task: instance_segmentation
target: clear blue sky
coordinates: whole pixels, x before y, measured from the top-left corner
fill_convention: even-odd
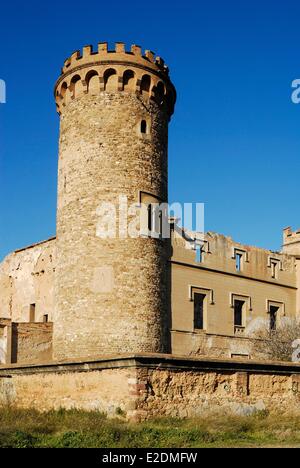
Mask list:
[[[75,50],[86,44],[96,44],[100,41],[136,43],[153,50],[166,59],[178,92],[178,104],[170,128],[169,166],[170,170],[170,201],[206,203],[206,229],[224,233],[244,243],[275,249],[281,246],[281,228],[291,225],[297,229],[300,225],[299,201],[300,197],[300,107],[291,102],[291,81],[300,77],[300,4],[296,1],[221,0],[211,1],[156,1],[63,1],[52,0],[48,2],[16,1],[1,3],[0,51],[1,55],[0,77],[7,82],[7,105],[0,105],[0,172],[1,176],[0,235],[0,258],[12,250],[49,237],[55,234],[58,121],[53,100],[53,86],[64,60]]]

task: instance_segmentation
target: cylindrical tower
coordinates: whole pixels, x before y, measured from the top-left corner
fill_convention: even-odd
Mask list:
[[[147,50],[143,56],[140,47],[134,46],[127,52],[123,43],[117,43],[114,51],[109,51],[106,43],[101,43],[95,53],[90,46],[84,47],[82,55],[77,51],[65,62],[62,73],[55,86],[55,97],[58,111],[61,117],[58,181],[57,234],[57,264],[55,284],[56,301],[54,319],[54,358],[60,360],[123,353],[146,352],[169,352],[168,327],[170,305],[169,266],[170,245],[168,239],[140,237],[136,238],[126,237],[124,225],[124,207],[119,207],[120,197],[138,208],[140,203],[167,202],[168,190],[167,156],[168,138],[168,124],[174,109],[176,93],[163,60]],[[109,219],[111,234],[107,239],[101,234],[103,202],[115,207],[116,223]]]

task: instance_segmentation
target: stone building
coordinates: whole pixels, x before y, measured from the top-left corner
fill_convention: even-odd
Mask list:
[[[128,53],[123,43],[117,43],[114,51],[109,51],[106,43],[101,43],[95,53],[90,46],[84,48],[82,54],[75,52],[65,63],[55,87],[56,106],[61,118],[58,184],[57,237],[11,253],[0,265],[0,359],[1,363],[64,360],[122,353],[141,352],[167,353],[192,356],[207,355],[230,358],[237,357],[256,357],[247,337],[262,320],[268,320],[273,327],[281,317],[294,317],[300,313],[299,279],[300,233],[285,229],[283,252],[273,252],[242,245],[223,235],[206,233],[199,249],[195,252],[194,233],[187,235],[179,229],[175,221],[171,222],[171,240],[146,236],[103,239],[97,235],[97,210],[101,201],[117,205],[120,195],[125,195],[130,203],[151,205],[168,201],[168,123],[174,111],[176,93],[164,61],[147,50],[143,56],[140,46],[133,46]]]
[[[0,365],[0,402],[22,400],[27,407],[31,398],[23,384],[25,377],[40,390],[36,397],[41,398],[40,377],[27,377],[31,365],[42,366],[39,371],[46,378],[45,362],[56,376],[63,369],[54,363],[84,363],[116,356],[109,368],[124,365],[121,356],[137,355],[152,356],[151,365],[139,363],[139,367],[160,365],[168,354],[172,369],[177,355],[187,361],[180,361],[181,383],[200,362],[197,358],[211,359],[224,358],[225,374],[232,373],[231,384],[218,367],[217,381],[226,388],[242,388],[247,393],[252,388],[244,373],[232,371],[232,365],[241,370],[237,362],[260,359],[253,345],[252,332],[264,322],[274,329],[279,319],[300,316],[300,233],[285,228],[282,252],[274,252],[240,244],[228,237],[210,232],[203,235],[199,244],[199,234],[182,230],[175,219],[169,220],[171,234],[169,238],[160,235],[161,224],[154,229],[157,204],[168,202],[168,123],[174,111],[176,92],[169,76],[169,71],[163,60],[150,51],[143,53],[140,47],[134,45],[128,52],[123,43],[116,43],[114,51],[108,50],[107,43],[100,43],[96,52],[89,46],[74,54],[66,61],[55,87],[55,100],[61,121],[58,173],[57,236],[14,252],[0,264]],[[122,232],[120,211],[115,213],[119,236],[103,237],[99,225],[99,207],[104,203],[116,207],[121,195],[135,208],[145,226],[142,235],[132,238]],[[159,381],[142,371],[124,378],[122,369],[116,379],[118,389],[125,382],[129,397],[156,385],[161,390],[166,375]],[[285,368],[287,385],[298,386],[298,370]],[[72,393],[70,380],[64,376],[64,384],[51,383],[59,394],[62,385]],[[62,404],[63,399],[50,403],[45,395],[41,410]],[[90,364],[76,364],[79,373],[91,369]],[[103,404],[80,403],[85,408],[108,407]],[[16,372],[24,378],[16,377],[15,388],[7,378]],[[111,388],[101,373],[101,384],[108,394]],[[276,376],[284,371],[271,368]],[[261,395],[253,383],[255,396]],[[64,406],[74,405],[75,397]],[[165,214],[160,211],[159,222]],[[149,229],[157,234],[149,236]],[[67,366],[63,373],[72,371]]]

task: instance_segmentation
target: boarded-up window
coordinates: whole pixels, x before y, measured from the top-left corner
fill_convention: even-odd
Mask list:
[[[35,322],[36,318],[35,315],[36,317],[36,304],[32,304],[30,305],[29,316],[29,322]]]

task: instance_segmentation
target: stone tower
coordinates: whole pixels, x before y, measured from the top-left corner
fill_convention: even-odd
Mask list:
[[[168,336],[170,300],[169,273],[170,240],[149,237],[127,238],[121,228],[119,202],[120,196],[127,197],[129,205],[134,204],[138,208],[141,203],[167,202],[168,192],[167,150],[168,146],[168,124],[174,109],[176,93],[163,60],[147,50],[143,56],[140,46],[133,45],[127,52],[123,43],[116,43],[115,50],[109,51],[106,43],[100,43],[97,52],[90,46],[84,47],[82,53],[76,52],[66,61],[55,87],[55,99],[61,119],[58,182],[56,300],[54,319],[54,358],[62,360],[120,353],[153,352],[169,352]],[[99,215],[103,202],[116,206],[116,236],[107,239],[100,234]]]

